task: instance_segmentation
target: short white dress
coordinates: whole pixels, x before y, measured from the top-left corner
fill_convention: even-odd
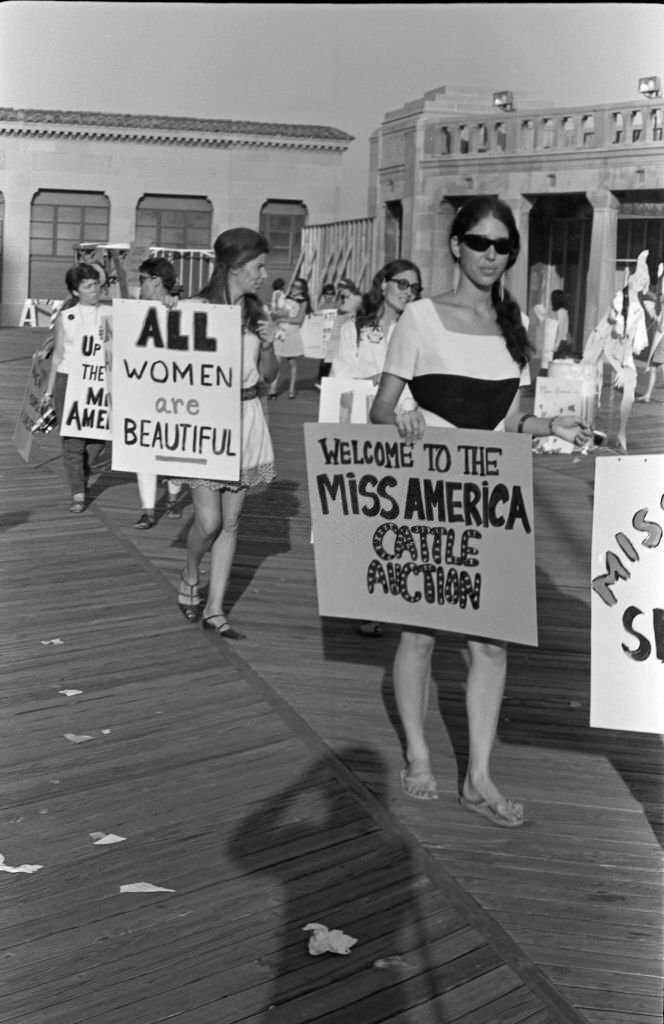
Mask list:
[[[273,446],[264,412],[260,394],[262,384],[257,366],[260,349],[260,338],[252,332],[244,331],[243,340],[242,392],[255,392],[253,397],[243,398],[241,405],[241,422],[242,438],[239,481],[224,481],[195,478],[187,479],[174,478],[174,482],[179,485],[186,484],[192,489],[203,486],[213,490],[226,490],[235,492],[272,481],[276,475]]]

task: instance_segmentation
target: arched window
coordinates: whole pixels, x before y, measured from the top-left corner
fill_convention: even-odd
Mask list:
[[[166,249],[209,249],[211,243],[212,205],[208,198],[177,195],[146,194],[138,203],[136,210],[136,236],[148,240],[152,245]]]
[[[542,122],[542,148],[545,149],[553,148],[555,145],[555,126],[552,118],[545,118]]]
[[[449,155],[451,152],[451,138],[449,129],[444,126],[440,128],[441,147],[440,151],[442,155]]]
[[[297,265],[301,249],[302,230],[306,222],[308,214],[306,206],[301,201],[273,199],[266,202],[261,209],[259,230],[266,238],[271,248],[266,261],[269,274],[289,278]]]
[[[105,244],[108,240],[110,205],[108,199],[103,193],[42,190],[35,194],[31,206],[29,292],[32,298],[61,298],[67,295],[64,278],[69,266],[76,262],[74,247],[79,243]]]
[[[462,155],[468,153],[470,148],[470,135],[468,126],[464,125],[459,125],[459,151]]]

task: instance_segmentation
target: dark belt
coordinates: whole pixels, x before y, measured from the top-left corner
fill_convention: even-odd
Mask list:
[[[241,401],[247,401],[259,397],[259,391],[258,384],[250,387],[241,389]]]

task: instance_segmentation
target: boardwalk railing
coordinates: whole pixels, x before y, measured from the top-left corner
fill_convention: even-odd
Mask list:
[[[303,227],[301,250],[293,277],[303,277],[307,280],[311,296],[317,298],[324,283],[331,282],[335,284],[344,276],[354,281],[362,291],[368,290],[371,282],[371,266],[374,218],[359,218]]]

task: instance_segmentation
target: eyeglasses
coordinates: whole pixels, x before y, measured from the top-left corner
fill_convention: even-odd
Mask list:
[[[508,255],[513,252],[513,247],[511,241],[507,238],[502,238],[494,239],[478,234],[468,233],[461,236],[461,242],[473,251],[480,252],[486,252],[492,245],[496,254],[503,256]]]
[[[408,279],[402,278],[393,278],[389,281],[395,284],[400,292],[405,292],[409,290],[415,295],[419,295],[421,291],[421,286],[417,283],[410,282]]]
[[[139,274],[139,282],[140,284],[144,283],[149,280],[153,280],[155,279],[155,275],[142,274]]]
[[[346,292],[339,292],[337,295],[338,300],[341,301],[345,301],[351,297],[351,294]]]

